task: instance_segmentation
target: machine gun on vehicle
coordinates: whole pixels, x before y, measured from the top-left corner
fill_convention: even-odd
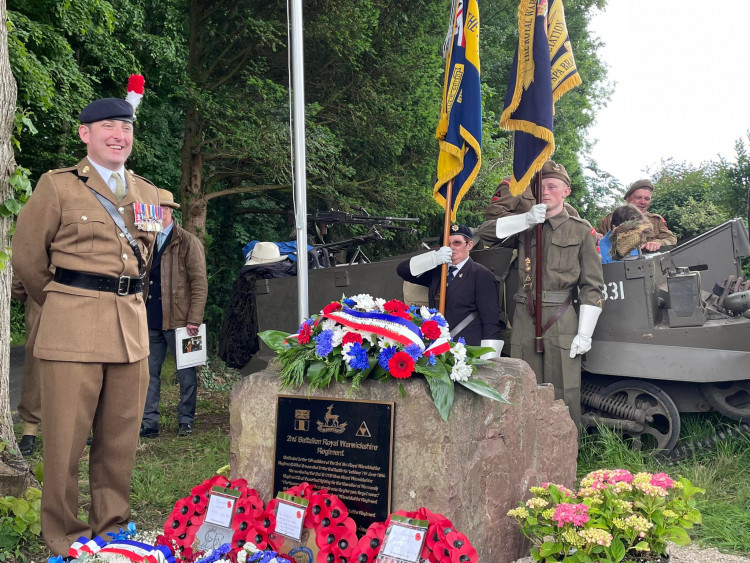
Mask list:
[[[412,225],[419,222],[419,218],[381,216],[371,215],[361,206],[358,210],[363,214],[354,214],[337,210],[324,211],[308,215],[308,223],[314,223],[316,239],[321,242],[313,245],[317,248],[325,249],[330,256],[337,253],[345,252],[351,248],[356,248],[352,258],[342,261],[349,264],[360,263],[370,263],[371,261],[361,248],[363,244],[385,240],[379,229],[407,232],[416,236],[417,232]],[[369,226],[368,232],[343,240],[325,242],[324,238],[328,233],[328,228],[334,225],[344,225],[360,225]],[[335,258],[331,260],[332,265],[336,264]]]

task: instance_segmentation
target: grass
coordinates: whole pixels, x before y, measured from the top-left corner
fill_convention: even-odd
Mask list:
[[[141,530],[160,530],[176,500],[187,495],[189,490],[229,463],[229,390],[238,377],[238,373],[220,368],[204,369],[199,386],[194,433],[190,438],[177,438],[175,412],[179,391],[174,374],[174,364],[168,360],[163,371],[160,438],[151,440],[142,440],[137,451],[132,484],[132,501],[133,519]],[[672,475],[681,474],[706,491],[699,499],[704,523],[690,531],[693,539],[706,546],[712,546],[727,552],[750,554],[750,434],[739,435],[720,442],[711,450],[699,449],[690,457],[676,464],[629,450],[616,434],[603,428],[599,433],[582,437],[578,463],[578,478],[593,470],[603,468],[624,468],[632,471],[663,471]],[[706,439],[733,422],[718,415],[685,415],[683,419],[682,439]],[[82,513],[88,510],[87,449],[81,464],[80,480]],[[48,554],[41,540],[22,550],[25,558],[37,562],[46,561]],[[41,448],[30,461],[41,461]]]

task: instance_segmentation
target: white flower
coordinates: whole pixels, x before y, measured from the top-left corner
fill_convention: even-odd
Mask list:
[[[453,367],[450,376],[453,381],[467,381],[472,373],[472,367],[468,365],[462,361],[457,361]]]
[[[465,346],[458,341],[452,348],[451,346],[451,351],[457,363],[461,362],[465,362],[467,352]]]
[[[378,335],[377,338],[379,348],[392,347],[397,347],[398,343],[394,340],[390,338]]]
[[[447,326],[440,326],[440,337],[443,338],[450,340],[451,339],[450,330]]]
[[[386,302],[386,300],[382,298],[376,298],[375,300],[375,304],[379,312],[384,312],[384,305]]]
[[[331,319],[326,318],[318,323],[321,328],[321,330],[331,330],[335,329],[336,326],[338,326],[336,322]]]
[[[339,325],[334,325],[331,330],[332,332],[332,343],[333,347],[337,347],[341,344],[346,331]]]
[[[374,333],[366,332],[360,332],[361,335],[363,339],[363,347],[364,345],[364,341],[368,341],[371,346],[375,344],[376,342],[376,336]]]
[[[432,314],[430,313],[428,308],[424,306],[421,306],[419,311],[422,318],[426,320],[431,318]]]
[[[350,298],[355,301],[357,307],[366,311],[370,311],[374,309],[376,305],[373,297],[368,294],[359,294]]]

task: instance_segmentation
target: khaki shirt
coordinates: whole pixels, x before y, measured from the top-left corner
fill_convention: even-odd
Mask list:
[[[147,266],[156,238],[156,232],[140,230],[135,225],[134,202],[159,206],[158,188],[146,180],[126,172],[128,194],[119,204],[109,187],[88,160],[84,159],[77,166],[48,172],[41,177],[30,199],[20,212],[13,241],[13,268],[30,297],[43,306],[34,351],[36,357],[49,360],[81,362],[130,363],[146,357],[149,350],[145,308],[142,294],[119,296],[114,293],[79,288],[54,282],[50,266],[109,277],[139,276],[137,260],[127,241],[89,187],[108,199],[118,208],[130,233],[137,242]]]
[[[669,230],[665,221],[660,215],[651,212],[647,212],[642,215],[648,220],[652,227],[652,234],[647,237],[646,242],[658,241],[662,244],[667,245],[677,245],[677,237]],[[597,228],[597,232],[604,235],[611,229],[612,215],[611,213],[603,218]]]
[[[564,208],[559,214],[547,219],[543,225],[543,260],[542,287],[543,291],[568,292],[578,287],[578,296],[581,304],[602,307],[603,276],[600,256],[597,251],[594,230],[586,220],[570,216]],[[527,274],[531,276],[532,283],[535,283],[536,227],[519,234],[518,250],[519,254],[519,269],[520,279],[519,292],[524,292],[523,283]],[[527,264],[524,240],[527,235],[531,236],[530,256]]]

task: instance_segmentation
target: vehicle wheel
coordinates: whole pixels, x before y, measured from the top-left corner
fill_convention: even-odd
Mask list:
[[[646,424],[642,432],[622,431],[623,437],[630,445],[633,450],[658,450],[669,451],[674,448],[678,440],[681,428],[679,412],[669,395],[656,385],[645,381],[632,379],[624,379],[607,386],[601,393],[607,400],[644,410],[646,415]]]
[[[750,421],[750,380],[744,380],[740,381],[735,381],[707,384],[703,384],[701,388],[703,394],[707,400],[715,410],[724,415],[739,421]]]

